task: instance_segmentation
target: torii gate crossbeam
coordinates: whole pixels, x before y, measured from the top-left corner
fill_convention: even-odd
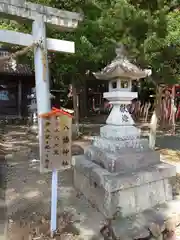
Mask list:
[[[22,22],[23,18],[29,21],[35,21],[37,17],[41,16],[46,24],[48,24],[51,26],[58,28],[59,30],[68,31],[72,30],[76,28],[78,24],[78,22],[82,20],[82,16],[80,14],[72,12],[62,10],[54,8],[48,6],[44,6],[39,4],[35,4],[24,0],[0,0],[0,16],[5,18],[12,19]]]
[[[34,40],[32,35],[30,34],[25,34],[20,32],[16,32],[9,30],[2,30],[4,29],[0,30],[0,42],[8,43],[16,45],[26,46],[30,46],[33,44]],[[75,51],[75,49],[74,42],[62,40],[53,39],[51,38],[47,38],[47,49],[50,51],[56,51],[70,53],[74,53]]]

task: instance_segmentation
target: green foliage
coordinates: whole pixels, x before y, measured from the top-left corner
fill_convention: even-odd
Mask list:
[[[178,37],[180,29],[178,12],[169,12],[172,1],[150,1],[136,0],[132,1],[125,0],[121,1],[114,1],[114,5],[106,12],[106,24],[104,27],[114,33],[114,38],[118,41],[122,42],[126,46],[131,57],[137,61],[135,62],[143,67],[147,67],[150,66],[153,70],[153,79],[157,82],[163,82],[170,83],[177,82],[179,79],[178,57],[180,52],[179,49],[179,41]],[[110,19],[114,19],[111,22]]]
[[[84,21],[81,23],[76,31],[72,33],[60,32],[55,29],[48,29],[47,33],[50,37],[74,41],[76,46],[76,53],[72,55],[59,53],[49,54],[52,60],[51,67],[52,73],[56,80],[63,81],[60,76],[68,74],[68,78],[84,79],[86,75],[87,70],[94,71],[100,69],[110,62],[114,56],[114,52],[115,42],[120,42],[124,44],[131,60],[142,67],[150,67],[154,70],[152,78],[157,82],[173,83],[179,81],[180,77],[179,61],[180,51],[180,16],[178,12],[173,10],[177,4],[176,0],[153,0],[149,1],[145,0],[79,0],[32,0],[32,2],[47,5],[61,9],[71,11],[76,11],[84,14]],[[6,28],[23,31],[30,31],[30,27],[26,25],[20,25],[14,22],[6,21],[8,22],[1,21],[1,28]]]

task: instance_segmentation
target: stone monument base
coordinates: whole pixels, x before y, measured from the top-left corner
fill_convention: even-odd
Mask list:
[[[155,205],[164,203],[168,201],[172,200],[172,189],[169,180],[176,175],[176,171],[175,167],[165,163],[160,162],[136,169],[126,172],[110,172],[99,165],[87,159],[86,155],[73,156],[74,176],[74,182],[75,188],[82,192],[87,199],[94,204],[105,217],[111,217],[118,212],[123,217],[138,213],[155,206]]]

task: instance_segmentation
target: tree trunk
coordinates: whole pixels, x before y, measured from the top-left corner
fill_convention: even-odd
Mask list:
[[[171,101],[171,114],[170,119],[172,126],[172,134],[175,134],[175,126],[176,128],[175,119],[176,112],[175,99],[175,84],[172,88]]]
[[[157,129],[159,117],[160,117],[161,108],[162,96],[162,92],[163,90],[161,86],[157,86],[156,89],[156,94],[154,110],[153,114],[151,118],[150,126],[149,139],[149,146],[152,150],[153,149],[155,148],[156,138]]]
[[[77,90],[76,85],[73,79],[72,84],[72,91],[73,105],[74,113],[74,117],[75,131],[76,137],[78,137],[80,132],[79,125],[79,97],[77,93]]]
[[[85,78],[84,83],[82,94],[82,115],[83,117],[87,117],[87,108],[88,110],[87,101],[88,97],[87,96],[87,81]]]

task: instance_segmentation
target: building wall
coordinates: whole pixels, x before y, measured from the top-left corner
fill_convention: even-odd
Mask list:
[[[34,78],[30,77],[17,76],[0,74],[0,117],[6,117],[19,116],[20,112],[23,117],[27,116],[28,111],[27,110],[28,101],[27,97],[29,90],[32,86],[34,83],[33,84],[33,79]],[[22,85],[21,92],[19,92],[19,81],[21,81]],[[21,103],[19,107],[20,100],[19,102],[19,97],[21,97]]]
[[[15,82],[6,81],[6,77],[4,76],[2,76],[0,80],[0,115],[16,115],[17,113],[17,104],[18,102],[17,95],[18,97],[17,93],[18,89],[17,88],[17,83]]]

